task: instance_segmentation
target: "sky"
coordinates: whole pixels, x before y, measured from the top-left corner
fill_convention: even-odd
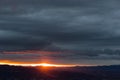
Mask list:
[[[45,62],[59,64],[67,64],[88,65],[109,65],[120,64],[120,29],[120,0],[0,0],[0,63],[36,63],[34,64]]]

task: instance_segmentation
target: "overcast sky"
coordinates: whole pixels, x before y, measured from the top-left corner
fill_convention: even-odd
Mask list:
[[[48,61],[52,63],[73,64],[78,64],[101,65],[107,65],[120,64],[120,50],[119,52],[120,44],[120,8],[119,3],[120,5],[120,0],[0,0],[0,51],[1,49],[0,57],[0,61],[6,61],[25,62],[29,62],[34,63],[39,62]]]

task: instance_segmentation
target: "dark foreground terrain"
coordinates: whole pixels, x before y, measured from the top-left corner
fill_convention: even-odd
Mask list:
[[[1,65],[0,68],[0,80],[120,80],[120,66],[107,66],[91,67],[80,67],[64,68],[59,68],[53,67],[49,68],[45,67],[27,67],[13,66]]]

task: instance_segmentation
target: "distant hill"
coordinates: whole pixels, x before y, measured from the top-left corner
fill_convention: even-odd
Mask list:
[[[60,67],[61,68],[53,67],[50,68],[46,67],[39,67],[41,66],[35,67],[29,67],[13,66],[5,65],[1,65],[0,68],[0,80],[120,80],[120,65],[103,66],[99,66],[87,67],[82,67],[78,66],[74,67],[62,67],[64,68]]]

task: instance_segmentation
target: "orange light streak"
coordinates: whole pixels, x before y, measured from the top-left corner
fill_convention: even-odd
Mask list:
[[[71,67],[76,65],[69,65],[59,64],[55,64],[43,63],[45,62],[41,63],[29,63],[25,62],[27,63],[23,62],[18,62],[7,60],[0,60],[0,65],[7,65],[20,66],[33,66],[33,67],[37,66],[50,67]]]

